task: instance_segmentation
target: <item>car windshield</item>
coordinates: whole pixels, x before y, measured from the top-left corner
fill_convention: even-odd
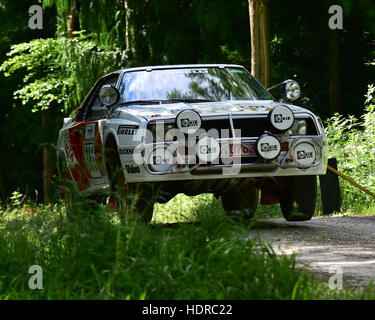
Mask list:
[[[230,67],[225,68],[213,67],[206,68],[186,68],[153,70],[149,71],[131,71],[124,74],[120,88],[120,103],[124,103],[129,104],[133,102],[141,103],[142,102],[157,103],[168,102],[179,102],[183,101],[190,102],[220,101],[233,100],[273,100],[272,96],[260,85],[249,74],[245,69]]]

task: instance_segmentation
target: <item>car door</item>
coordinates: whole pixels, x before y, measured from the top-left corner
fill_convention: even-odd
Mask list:
[[[101,104],[98,97],[99,92],[102,86],[107,85],[111,85],[116,86],[118,80],[119,74],[111,74],[103,79],[99,84],[93,97],[87,108],[84,121],[82,128],[83,139],[82,143],[84,169],[88,177],[89,187],[92,191],[105,187],[107,184],[107,180],[105,174],[105,167],[103,153],[103,132],[108,116],[108,108]]]
[[[85,100],[83,107],[79,111],[76,118],[76,122],[72,123],[67,129],[64,142],[64,146],[68,162],[73,178],[77,182],[79,190],[86,190],[92,192],[107,186],[107,180],[105,175],[105,171],[103,155],[103,132],[108,115],[106,107],[101,104],[98,98],[98,94],[102,86],[110,84],[116,86],[119,74],[115,73],[103,78],[99,80],[89,95]]]

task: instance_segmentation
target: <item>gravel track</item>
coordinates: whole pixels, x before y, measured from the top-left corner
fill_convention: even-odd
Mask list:
[[[341,267],[343,274],[343,280],[344,286],[348,284],[355,287],[366,288],[370,280],[375,278],[375,216],[338,216],[334,217],[318,217],[306,222],[288,222],[283,219],[274,219],[258,220],[250,232],[250,237],[257,235],[272,246],[276,253],[290,254],[295,253],[298,266],[306,266],[318,279],[327,281],[334,274],[330,272],[330,267],[334,268]]]

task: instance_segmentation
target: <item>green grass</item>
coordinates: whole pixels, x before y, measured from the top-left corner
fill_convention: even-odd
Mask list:
[[[68,222],[62,204],[47,206],[15,205],[7,210],[1,208],[0,215],[0,299],[363,299],[374,298],[371,290],[363,294],[349,290],[334,291],[329,289],[327,284],[318,282],[307,272],[296,268],[294,257],[278,256],[258,239],[248,239],[249,226],[231,221],[223,211],[220,200],[216,200],[210,194],[190,198],[180,195],[165,205],[156,205],[154,219],[151,225],[146,226],[129,222],[121,223],[116,214],[110,213],[104,206],[92,214],[84,215],[74,223]],[[28,272],[29,267],[36,264],[43,268],[43,290],[29,290],[28,281],[31,276]],[[178,224],[164,224],[183,221]]]

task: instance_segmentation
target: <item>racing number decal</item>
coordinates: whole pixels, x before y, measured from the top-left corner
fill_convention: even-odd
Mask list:
[[[85,152],[85,160],[90,177],[94,178],[98,178],[102,177],[102,175],[98,167],[96,158],[95,145],[95,141],[96,123],[90,123],[86,125],[85,132],[85,144],[84,148]]]
[[[98,185],[102,183],[102,179],[105,174],[102,158],[102,140],[99,129],[99,121],[84,123],[79,123],[73,127],[68,129],[68,134],[65,139],[64,143],[69,165],[73,176],[78,185],[79,189],[83,190],[90,186]]]
[[[90,122],[85,124],[84,133],[84,144],[83,148],[84,158],[84,164],[90,183],[91,187],[98,187],[104,183],[105,172],[102,154],[103,149],[102,142],[102,137],[100,128],[103,124],[102,120],[98,120],[100,121]]]
[[[65,137],[64,141],[64,145],[67,157],[68,164],[70,168],[72,175],[74,179],[77,183],[79,190],[83,190],[88,187],[89,183],[88,177],[85,173],[84,167],[82,161],[82,146],[83,142],[82,125],[78,123],[78,125],[68,129],[68,133]]]

